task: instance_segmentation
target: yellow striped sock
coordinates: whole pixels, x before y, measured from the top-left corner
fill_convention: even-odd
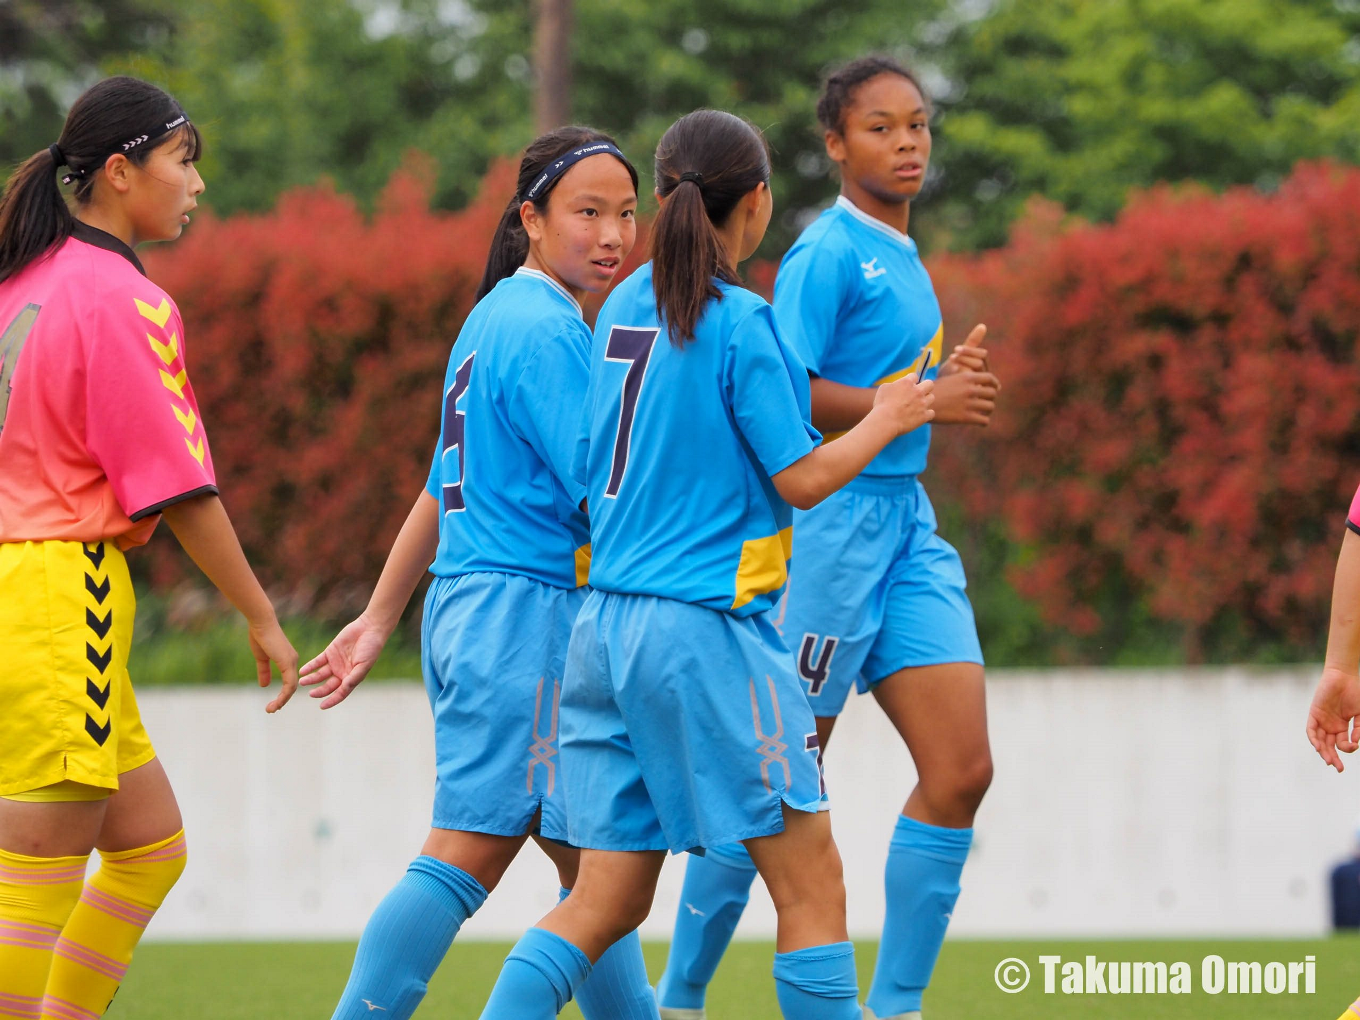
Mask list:
[[[41,1020],[95,1020],[103,1015],[120,984],[145,927],[183,871],[187,855],[183,830],[172,837],[146,847],[115,853],[101,853],[101,868],[88,880],[53,949],[53,961],[42,1001]]]
[[[35,858],[0,850],[0,1017],[9,1020],[39,1020],[42,997],[53,959],[53,947],[78,898],[84,879],[88,855],[56,858]]]
[[[1360,1000],[1356,1000],[1342,1015],[1338,1020],[1360,1020]]]

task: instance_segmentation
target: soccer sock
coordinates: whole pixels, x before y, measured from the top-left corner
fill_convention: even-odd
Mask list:
[[[585,1020],[657,1020],[656,1000],[648,979],[638,934],[635,930],[611,945],[594,965],[588,978],[576,988],[575,998]],[[561,888],[559,902],[569,894],[569,889]]]
[[[657,999],[663,1009],[703,1009],[707,989],[726,950],[749,899],[750,889],[757,872],[745,848],[740,843],[708,848],[704,856],[691,855],[688,861],[666,968],[657,986]]]
[[[1357,1000],[1344,1012],[1338,1020],[1357,1020],[1360,1016],[1360,1000]]]
[[[891,842],[885,871],[886,913],[875,971],[866,1004],[876,1017],[887,1018],[921,1010],[922,995],[933,972],[960,889],[959,880],[971,844],[972,829],[951,829],[926,824],[900,815]]]
[[[41,1015],[44,1020],[82,1020],[103,1015],[120,984],[145,927],[184,870],[187,855],[183,829],[171,837],[148,846],[127,851],[100,853],[101,868],[88,880],[55,945],[53,963],[46,986]]]
[[[428,982],[443,959],[462,924],[480,907],[489,894],[477,880],[457,867],[424,854],[413,861],[404,876],[375,909],[362,934],[348,982],[332,1020],[371,1017],[378,1009],[386,1020],[405,1020],[412,1015],[427,992]]]
[[[862,1010],[858,1003],[858,989],[853,944],[847,941],[776,954],[773,967],[778,1001],[784,1020],[860,1020]]]
[[[53,949],[79,898],[89,855],[52,858],[29,857],[0,850],[0,1019],[38,1020],[53,957]]]
[[[573,991],[586,981],[592,969],[588,959],[580,949],[555,934],[539,928],[530,928],[510,952],[481,1016],[481,1020],[552,1020],[572,997]]]

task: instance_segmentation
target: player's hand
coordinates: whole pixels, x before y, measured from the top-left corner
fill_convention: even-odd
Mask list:
[[[279,695],[266,705],[266,712],[275,713],[289,701],[299,684],[298,671],[298,654],[274,617],[261,623],[251,623],[248,630],[249,644],[257,666],[257,677],[260,688],[268,688],[271,683],[271,663],[277,665],[281,676],[282,686]]]
[[[322,653],[303,666],[301,682],[303,686],[321,685],[309,695],[314,699],[322,698],[321,709],[328,709],[342,702],[365,678],[377,660],[390,633],[376,625],[362,615],[345,627],[332,641]]]
[[[1306,729],[1309,741],[1326,763],[1332,765],[1339,773],[1345,770],[1338,752],[1354,753],[1360,745],[1360,683],[1360,677],[1333,667],[1326,667],[1319,681],[1309,711]]]
[[[988,425],[994,410],[1000,383],[992,373],[972,370],[959,370],[945,376],[942,369],[941,376],[936,381],[934,409],[936,413],[935,422],[942,424],[964,424],[984,427]]]
[[[960,345],[956,346],[939,369],[938,376],[943,378],[956,373],[969,371],[974,372],[989,372],[988,357],[988,350],[982,346],[987,330],[986,325],[980,324],[974,328]],[[999,391],[1000,385],[998,381],[997,386]]]
[[[899,435],[907,433],[933,419],[936,413],[933,409],[935,381],[931,380],[920,381],[914,372],[899,380],[877,387],[874,398],[873,412],[885,416]]]

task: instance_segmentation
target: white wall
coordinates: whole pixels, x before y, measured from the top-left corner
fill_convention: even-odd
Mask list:
[[[1317,672],[1309,668],[1280,670],[1070,671],[992,671],[988,704],[997,777],[982,809],[951,934],[980,936],[1311,935],[1325,930],[1327,867],[1351,848],[1360,810],[1355,767],[1339,777],[1323,766],[1303,736],[1303,723]],[[355,937],[372,909],[418,851],[429,823],[433,750],[428,705],[419,685],[374,683],[326,714],[302,696],[277,716],[265,716],[265,695],[254,687],[147,689],[138,702],[180,798],[189,835],[190,869],[151,927],[154,938]],[[910,758],[870,698],[854,698],[828,749],[827,768],[835,828],[845,863],[852,934],[872,936],[880,924],[882,867],[892,826],[914,778]],[[531,845],[464,932],[473,937],[515,937],[556,901],[555,874]],[[677,905],[684,857],[669,859],[644,937],[666,938]],[[759,884],[738,935],[772,935],[773,912]]]

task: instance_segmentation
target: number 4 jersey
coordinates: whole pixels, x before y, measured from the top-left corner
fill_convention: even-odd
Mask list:
[[[426,489],[440,504],[440,541],[431,573],[446,577],[479,572],[498,572],[525,576],[568,590],[585,584],[590,558],[587,518],[580,507],[585,488],[573,480],[569,470],[586,383],[590,334],[579,305],[567,290],[541,272],[523,268],[498,283],[471,311],[452,350],[445,378],[441,431]]]
[[[665,597],[745,616],[770,608],[785,583],[791,540],[791,509],[777,493],[770,478],[809,453],[821,438],[810,424],[809,382],[805,367],[779,337],[769,303],[747,290],[715,280],[723,298],[708,301],[694,339],[680,348],[672,345],[657,314],[651,262],[617,285],[598,316],[590,362],[590,385],[574,469],[588,489],[593,550],[590,585],[604,591]]]
[[[0,542],[59,540],[91,542],[109,539],[123,549],[146,542],[155,526],[159,511],[181,500],[217,492],[211,457],[185,363],[183,328],[178,311],[166,294],[146,277],[132,249],[113,236],[77,222],[75,233],[55,251],[0,284]]]

